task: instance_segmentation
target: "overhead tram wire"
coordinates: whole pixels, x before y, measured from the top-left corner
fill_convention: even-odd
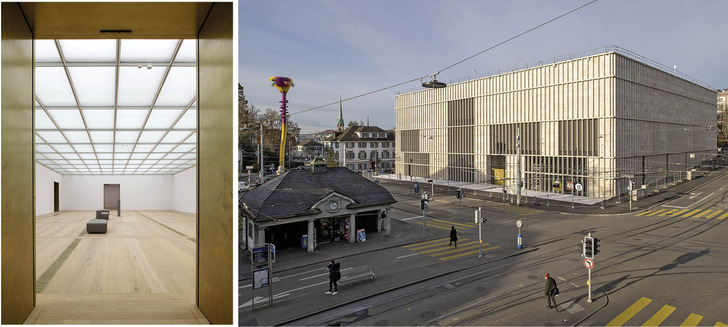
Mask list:
[[[593,0],[587,3],[569,11],[547,21],[529,29],[503,41],[486,49],[441,69],[437,73],[444,71],[473,58],[522,36],[568,15],[598,1],[599,0]],[[329,103],[295,112],[289,114],[290,116],[315,110],[362,97],[376,93],[420,80],[429,77],[433,74],[428,74],[423,76],[422,76],[392,85],[368,92]]]

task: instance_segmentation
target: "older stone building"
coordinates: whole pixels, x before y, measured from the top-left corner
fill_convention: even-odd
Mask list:
[[[398,174],[471,183],[503,184],[511,190],[516,188],[518,158],[524,188],[544,192],[565,192],[564,185],[582,184],[582,189],[577,195],[597,198],[614,196],[627,192],[629,180],[634,181],[638,187],[681,176],[687,170],[714,156],[716,152],[715,107],[715,92],[713,88],[622,48],[611,48],[603,53],[552,63],[454,84],[439,89],[427,89],[395,96],[396,170]]]

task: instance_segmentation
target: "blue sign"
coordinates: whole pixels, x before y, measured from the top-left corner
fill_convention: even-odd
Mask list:
[[[253,247],[252,252],[252,264],[257,265],[267,265],[268,263],[268,246],[267,244],[265,245],[260,245]]]

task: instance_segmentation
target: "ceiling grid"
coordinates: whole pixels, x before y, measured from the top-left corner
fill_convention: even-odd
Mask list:
[[[194,166],[196,162],[196,40],[36,40],[36,161],[60,174],[106,175],[174,174]]]

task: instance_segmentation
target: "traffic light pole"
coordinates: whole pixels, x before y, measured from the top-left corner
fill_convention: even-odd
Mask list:
[[[476,212],[475,212],[478,224],[479,238],[479,256],[477,257],[481,258],[482,256],[482,211],[480,206]]]
[[[458,199],[459,197],[459,220],[462,220],[462,191],[461,191],[457,193],[459,193]]]

